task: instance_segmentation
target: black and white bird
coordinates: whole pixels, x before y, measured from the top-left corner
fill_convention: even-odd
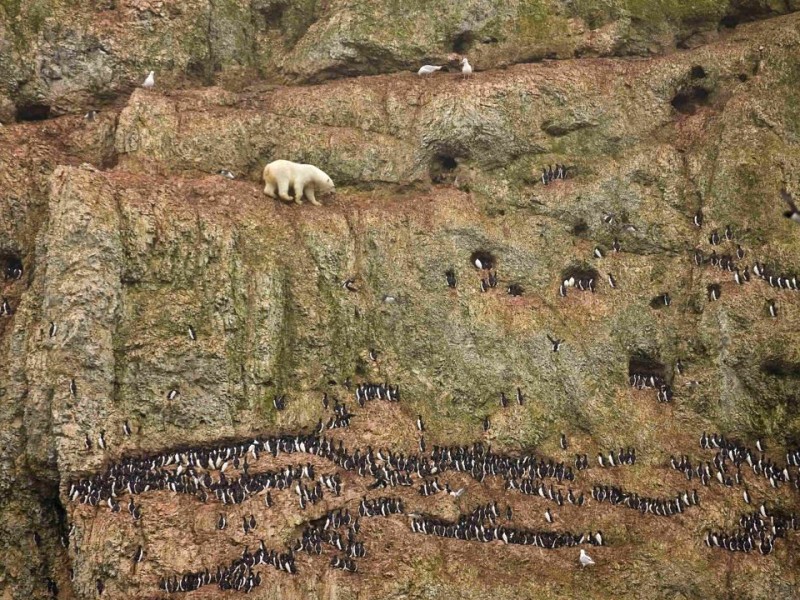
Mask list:
[[[453,269],[448,269],[445,273],[447,283],[448,287],[452,288],[456,288],[457,282],[454,271]]]
[[[719,234],[717,230],[713,230],[710,235],[709,237],[709,241],[711,245],[719,245],[720,241],[720,237]]]
[[[77,387],[76,382],[74,378],[73,377],[70,381],[70,387],[69,385],[70,393],[74,398],[77,394]]]
[[[351,292],[356,292],[358,291],[356,287],[355,286],[355,280],[352,278],[348,278],[342,282],[342,288],[346,289]]]
[[[227,521],[226,517],[222,514],[221,513],[218,520],[216,526],[218,530],[223,530],[225,529],[227,525]]]
[[[566,436],[564,433],[561,433],[560,440],[560,446],[562,450],[566,450],[568,448],[568,444]]]
[[[98,438],[98,445],[100,449],[105,450],[106,448],[106,444],[104,435],[106,431],[102,430],[101,430],[99,435]]]
[[[730,225],[726,225],[724,235],[726,241],[732,241],[733,239],[733,234]]]
[[[548,334],[547,333],[547,337],[550,342],[552,346],[552,351],[554,352],[558,352],[563,341],[563,340],[559,339],[555,339]]]
[[[217,170],[217,174],[223,177],[231,180],[235,179],[235,174],[229,170],[225,169]]]
[[[54,322],[50,321],[49,333],[49,337],[52,338],[56,336],[58,329],[58,325]]]
[[[90,451],[92,450],[92,443],[88,433],[85,435],[84,446],[85,450]]]
[[[760,438],[756,440],[756,446],[759,452],[765,452],[765,446]]]
[[[604,257],[604,255],[600,247],[595,247],[594,251],[593,253],[594,257],[599,259]]]
[[[84,119],[91,122],[95,120],[98,113],[98,111],[96,110],[90,110],[84,115]]]
[[[141,563],[144,557],[144,553],[143,549],[141,545],[139,545],[132,558],[134,563]]]
[[[518,386],[516,389],[516,397],[518,404],[518,405],[522,406],[524,402],[524,399],[523,394],[520,388]]]
[[[784,216],[789,219],[798,223],[800,223],[800,214],[791,194],[786,190],[781,190],[781,195],[783,199],[789,206],[789,210],[784,212]]]
[[[616,253],[620,252],[621,248],[621,245],[618,239],[615,238],[612,245],[613,251]]]
[[[416,424],[418,431],[423,432],[425,431],[424,424],[421,415],[418,415],[416,420]]]
[[[607,280],[609,285],[612,289],[616,289],[616,281],[612,274],[608,272],[607,276]]]
[[[193,342],[197,339],[196,333],[194,329],[190,324],[188,327],[188,333],[189,337]]]
[[[772,318],[777,318],[778,314],[778,309],[776,305],[774,300],[770,299],[769,301],[768,299],[768,307],[769,313]]]
[[[488,432],[488,431],[490,427],[490,420],[488,416],[486,416],[483,421],[483,428],[484,432]]]
[[[376,350],[374,348],[370,348],[369,351],[369,357],[371,361],[376,362],[378,358],[378,354]]]
[[[702,227],[703,221],[703,215],[701,210],[698,210],[695,214],[693,220],[693,224],[697,227]]]
[[[125,420],[123,424],[123,432],[125,436],[129,436],[133,433],[128,420]]]
[[[549,523],[553,523],[553,517],[551,512],[549,508],[547,508],[544,514],[545,518],[545,520]]]
[[[169,390],[166,396],[167,400],[171,401],[178,397],[180,393],[178,389],[173,389]]]

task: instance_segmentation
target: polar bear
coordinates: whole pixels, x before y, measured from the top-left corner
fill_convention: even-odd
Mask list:
[[[303,195],[315,206],[322,205],[316,200],[315,191],[323,194],[335,191],[333,182],[327,174],[313,165],[296,163],[286,160],[276,160],[266,165],[263,172],[263,177],[265,182],[264,193],[270,197],[275,198],[276,187],[278,197],[286,201],[291,201],[292,197],[288,194],[289,186],[294,189],[294,200],[297,204],[301,204]]]

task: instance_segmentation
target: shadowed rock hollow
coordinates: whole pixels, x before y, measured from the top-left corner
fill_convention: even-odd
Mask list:
[[[798,510],[797,471],[790,454],[800,448],[800,295],[789,282],[800,274],[800,226],[783,216],[782,188],[800,196],[800,20],[792,3],[654,2],[424,3],[401,10],[392,3],[176,2],[0,2],[0,244],[0,366],[0,598],[95,598],[127,598],[228,596],[215,585],[175,595],[158,590],[161,579],[229,564],[260,544],[284,553],[311,521],[338,507],[358,514],[360,498],[401,497],[407,514],[361,519],[366,554],[354,575],[329,566],[338,550],[296,554],[296,575],[261,566],[256,598],[553,598],[558,597],[793,598],[798,584],[798,532],[779,534],[769,556],[706,547],[705,532],[733,532],[762,502],[775,519]],[[437,475],[462,496],[418,494],[422,481],[370,490],[376,480],[319,455],[264,452],[248,463],[250,475],[311,462],[318,475],[340,474],[343,490],[301,510],[294,489],[275,491],[269,509],[261,494],[234,505],[170,489],[118,493],[121,512],[71,498],[71,484],[94,477],[122,459],[250,442],[256,437],[309,434],[332,418],[334,397],[347,405],[351,423],[322,434],[347,448],[420,455],[417,415],[424,421],[426,449],[479,442],[496,454],[533,457],[573,467],[575,480],[540,477],[545,486],[586,496],[582,507],[508,489],[530,474],[475,476],[452,468]],[[498,524],[523,531],[603,532],[605,545],[585,547],[598,564],[580,570],[577,546],[551,549],[414,534],[408,512],[451,522],[492,500],[514,515]],[[277,158],[316,164],[334,178],[338,193],[320,208],[279,203],[262,195],[263,164]],[[721,484],[712,462],[709,485],[670,467],[670,456],[711,463],[716,453],[697,444],[704,432],[716,432],[750,450],[789,473],[772,479],[726,457]],[[644,513],[591,497],[597,484],[664,499],[697,488],[700,504],[670,517]],[[466,54],[478,70],[468,81],[452,70],[422,80],[412,73],[422,62],[455,64],[451,52]],[[354,389],[361,382],[387,382],[400,388],[400,402],[371,401],[360,407]],[[596,454],[635,447],[636,464],[602,469]],[[498,285],[483,292],[474,256],[491,256]],[[631,386],[632,376],[652,377],[674,393],[668,403],[652,385]],[[567,178],[542,184],[542,167],[567,164]],[[568,277],[593,282],[594,292],[560,286]],[[157,70],[155,90],[135,88],[149,69]],[[708,236],[729,226],[732,239],[712,246]],[[220,470],[199,465],[194,472],[220,482]],[[738,285],[733,270],[747,267],[751,281]],[[127,511],[132,497],[143,515],[136,522]],[[245,472],[231,463],[224,474],[232,481]],[[574,457],[585,453],[591,466],[577,471]],[[258,526],[244,533],[242,518],[253,514]],[[139,545],[145,560],[131,561]]]

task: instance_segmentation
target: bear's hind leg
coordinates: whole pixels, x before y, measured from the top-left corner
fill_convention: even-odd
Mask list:
[[[288,180],[284,179],[278,179],[278,196],[283,200],[288,202],[292,201],[292,197],[288,193],[289,184]]]

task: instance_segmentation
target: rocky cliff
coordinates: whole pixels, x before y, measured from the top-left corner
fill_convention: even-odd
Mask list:
[[[212,584],[188,593],[162,591],[184,574],[229,565],[260,546],[285,554],[317,518],[339,508],[358,514],[361,498],[399,497],[405,514],[361,518],[356,574],[329,565],[341,553],[329,540],[321,554],[294,549],[295,574],[260,565],[257,598],[548,598],[553,597],[794,598],[800,573],[791,513],[798,510],[800,333],[800,225],[787,218],[781,192],[800,197],[800,22],[794,1],[611,2],[315,2],[0,0],[0,366],[0,598],[83,598],[220,597],[238,593]],[[319,208],[273,201],[261,192],[261,169],[276,157],[313,163],[333,177],[338,191]],[[503,514],[483,522],[521,532],[509,545],[413,532],[411,523],[455,520],[495,500]],[[249,494],[248,478],[308,463],[318,477],[337,474],[343,488],[301,508],[294,485],[315,487],[310,477],[290,477],[289,489]],[[749,552],[707,546],[706,535],[747,529],[740,516],[760,510],[765,528]],[[395,486],[400,454],[440,469]],[[399,401],[358,400],[365,381],[399,386]],[[136,458],[136,478],[155,473],[151,489],[109,487]],[[597,564],[578,567],[579,534],[599,531],[605,543],[582,542]],[[602,468],[595,457],[626,454],[635,447],[636,463]],[[469,463],[442,459],[439,447],[469,446]],[[382,475],[352,467],[381,448]],[[464,493],[418,493],[426,478]],[[224,473],[207,458],[221,447],[232,453]],[[413,73],[425,61],[450,69],[422,79]],[[541,180],[547,165],[566,165],[565,179]],[[464,80],[456,64],[468,54],[477,72]],[[638,495],[613,504],[606,493],[618,488]],[[154,90],[138,88],[148,70],[157,71]],[[705,449],[698,442],[705,432],[725,435]],[[236,488],[246,497],[232,504],[222,491]],[[301,434],[304,449],[279,445]],[[587,454],[590,468],[579,470],[575,457]],[[492,262],[490,271],[475,268],[474,258]]]

